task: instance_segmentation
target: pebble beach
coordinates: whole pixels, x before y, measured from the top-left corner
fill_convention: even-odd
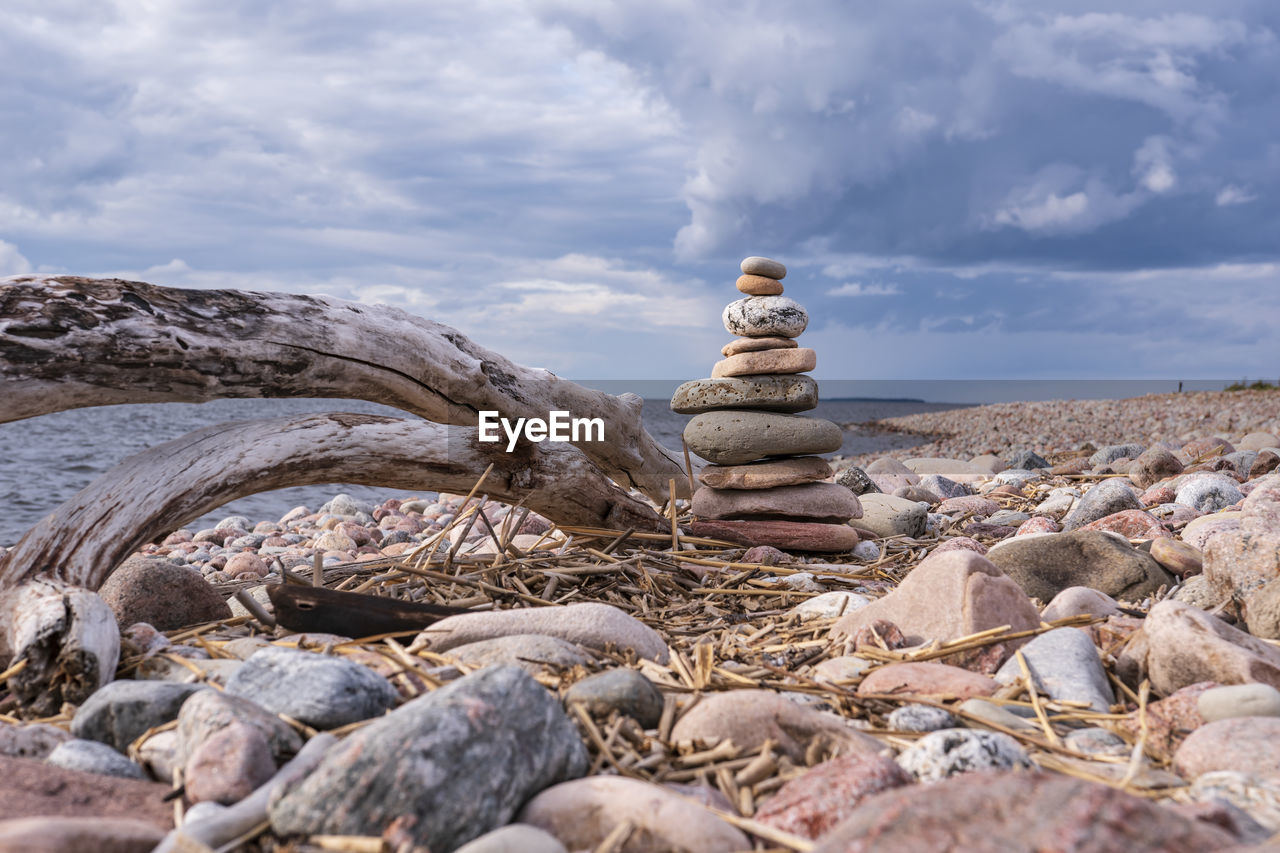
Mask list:
[[[841,425],[802,414],[817,407],[816,352],[796,345],[808,314],[783,293],[781,263],[748,257],[724,323],[733,335],[710,374],[677,389],[671,409],[695,415],[683,436],[706,465],[690,473],[692,498],[653,507],[670,521],[670,533],[572,527],[487,497],[483,475],[468,494],[399,495],[376,501],[345,494],[265,520],[236,515],[171,531],[127,558],[98,590],[121,630],[116,676],[78,705],[25,709],[0,682],[0,788],[9,810],[0,826],[0,851],[339,851],[388,853],[630,851],[1088,851],[1266,851],[1280,848],[1280,391],[1201,392],[1112,400],[1000,404],[890,418],[864,427],[914,434],[923,444],[889,453],[824,459],[842,446]]]

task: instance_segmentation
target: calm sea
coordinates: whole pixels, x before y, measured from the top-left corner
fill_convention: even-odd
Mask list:
[[[133,454],[203,426],[221,422],[281,416],[316,411],[346,411],[404,416],[403,412],[374,404],[348,400],[254,400],[218,400],[203,404],[161,404],[113,406],[74,410],[0,425],[0,545],[10,545],[39,520],[107,470]],[[409,493],[354,485],[335,484],[275,490],[236,500],[204,518],[207,523],[234,513],[255,520],[275,520],[297,504],[314,509],[340,491],[373,501]],[[810,414],[846,425],[917,412],[955,408],[955,404],[878,400],[825,400]],[[663,444],[679,451],[680,434],[688,418],[671,412],[666,399],[646,399],[643,414],[647,429]],[[847,428],[842,453],[849,454],[909,446],[916,440],[909,436]]]

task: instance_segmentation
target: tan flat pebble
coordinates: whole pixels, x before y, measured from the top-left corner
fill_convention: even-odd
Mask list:
[[[783,294],[784,287],[779,280],[759,275],[743,275],[737,279],[736,286],[739,291],[747,295],[766,296]]]
[[[736,338],[721,349],[722,355],[726,357],[742,353],[778,349],[792,349],[798,347],[796,339],[775,336],[754,338],[744,337]]]
[[[780,349],[741,353],[719,361],[713,366],[712,377],[716,378],[749,375],[794,374],[813,370],[816,366],[816,352],[808,347],[794,349]]]

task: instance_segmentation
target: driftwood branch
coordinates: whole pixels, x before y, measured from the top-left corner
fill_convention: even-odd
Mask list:
[[[95,591],[118,563],[142,545],[236,498],[270,489],[342,481],[397,489],[466,492],[490,463],[494,466],[482,488],[491,498],[514,503],[523,498],[528,507],[564,524],[662,531],[665,521],[645,502],[626,493],[608,479],[576,447],[562,443],[523,443],[509,454],[498,444],[477,442],[475,429],[374,415],[331,413],[222,424],[204,428],[125,459],[38,523],[0,561],[0,588],[9,588],[35,576],[51,577]]]
[[[112,677],[118,660],[119,636],[112,613],[94,592],[123,559],[142,545],[238,497],[274,488],[346,481],[400,489],[461,492],[469,489],[491,462],[493,466],[482,487],[490,497],[511,502],[523,499],[530,508],[567,524],[626,529],[663,530],[666,522],[646,503],[619,488],[573,445],[560,443],[522,444],[509,454],[496,444],[478,442],[475,429],[373,415],[330,413],[210,426],[130,457],[88,486],[34,527],[0,559],[0,669],[13,659],[27,664],[9,683],[27,714],[55,714],[64,701],[79,702]]]
[[[605,441],[581,441],[577,447],[609,476],[626,488],[636,487],[658,503],[666,500],[669,480],[675,479],[680,494],[687,497],[687,482],[678,459],[643,430],[640,398],[627,394],[617,397],[577,385],[544,370],[526,368],[476,344],[452,328],[384,305],[371,306],[322,297],[223,290],[185,290],[129,281],[58,276],[18,276],[0,280],[0,423],[67,409],[120,403],[201,402],[221,398],[272,397],[324,397],[360,399],[389,405],[439,423],[475,427],[480,410],[498,411],[506,418],[546,418],[552,409],[604,420]]]

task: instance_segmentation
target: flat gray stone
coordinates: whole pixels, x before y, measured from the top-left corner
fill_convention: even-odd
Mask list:
[[[722,317],[726,330],[732,334],[747,337],[775,337],[797,338],[807,328],[808,316],[804,308],[792,299],[785,296],[750,296],[729,303],[724,310]]]
[[[1097,520],[1121,511],[1133,509],[1142,510],[1144,507],[1128,481],[1123,478],[1111,478],[1098,483],[1084,493],[1062,520],[1063,530],[1069,532]]]
[[[71,730],[74,737],[102,742],[121,752],[126,751],[132,742],[149,729],[174,720],[184,702],[197,691],[211,689],[206,686],[156,681],[117,680],[104,685],[91,695],[77,711],[71,723]]]
[[[558,638],[584,647],[604,651],[609,644],[620,650],[631,649],[640,657],[666,664],[670,653],[666,643],[656,631],[618,608],[597,601],[559,607],[520,608],[459,614],[436,622],[420,634],[413,644],[438,652],[446,652],[459,646],[497,637],[519,634],[537,634]]]
[[[73,739],[63,743],[53,750],[46,759],[46,763],[60,768],[122,778],[141,779],[147,778],[143,768],[123,754],[105,744],[95,740]]]
[[[1063,738],[1066,746],[1079,752],[1092,755],[1130,755],[1131,749],[1125,741],[1113,732],[1099,727],[1089,727],[1067,733]]]
[[[519,667],[506,665],[485,668],[411,701],[350,735],[327,753],[316,770],[298,784],[277,793],[268,807],[272,828],[279,833],[380,836],[393,821],[407,816],[416,819],[407,829],[414,843],[431,850],[450,851],[510,822],[521,805],[547,786],[583,775],[589,766],[587,753],[575,727],[553,695]]]
[[[1089,457],[1089,464],[1095,468],[1109,464],[1121,458],[1135,459],[1143,453],[1145,449],[1143,445],[1132,443],[1124,444],[1108,445],[1098,450]]]
[[[1025,731],[1039,731],[1040,727],[1035,722],[1019,716],[1003,707],[984,699],[973,697],[960,704],[958,710],[971,715],[981,721],[1000,726],[1007,729]]]
[[[795,374],[782,374],[698,379],[682,384],[674,393],[670,405],[673,411],[683,414],[695,414],[724,409],[749,409],[794,413],[816,408],[818,401],[818,385],[810,376]]]
[[[507,636],[495,637],[454,647],[447,652],[448,656],[459,663],[476,668],[500,664],[514,664],[533,674],[545,671],[549,666],[566,668],[589,663],[591,659],[578,645],[556,637],[537,634],[515,634]]]
[[[1034,638],[1020,650],[1031,673],[1037,691],[1056,700],[1088,702],[1092,709],[1100,713],[1107,713],[1114,701],[1114,695],[1096,648],[1086,632],[1076,628],[1065,627],[1049,631]],[[997,672],[994,678],[1002,684],[1008,684],[1022,679],[1022,671],[1016,657],[1005,662]]]
[[[745,275],[758,275],[777,280],[783,280],[788,272],[785,265],[780,262],[770,258],[759,256],[752,256],[744,259],[740,265],[741,272]]]
[[[972,491],[968,485],[954,481],[940,474],[930,474],[921,477],[918,486],[935,495],[942,500],[970,495]]]
[[[710,462],[721,465],[736,465],[775,456],[820,454],[839,450],[843,442],[843,432],[838,425],[829,421],[792,414],[739,410],[723,410],[696,415],[686,426],[683,435],[691,451]]]
[[[923,536],[926,530],[928,513],[927,507],[918,502],[896,496],[877,493],[867,493],[859,498],[862,509],[862,516],[850,522],[858,529],[868,531],[877,538],[886,538],[900,535],[915,538]]]
[[[40,759],[44,758],[60,744],[73,737],[63,729],[44,723],[16,724],[0,722],[0,756]]]
[[[1032,450],[1021,450],[1012,455],[1006,462],[1007,468],[1014,469],[1042,469],[1052,467],[1049,462]]]
[[[581,702],[592,714],[604,716],[614,709],[633,718],[645,728],[652,728],[658,725],[664,706],[663,694],[642,673],[626,668],[619,668],[592,675],[572,685],[563,697],[566,706]]]
[[[386,679],[365,667],[342,658],[292,649],[269,647],[254,653],[226,684],[226,693],[245,697],[273,713],[281,713],[318,729],[330,729],[381,715],[396,702],[397,692]]]
[[[1081,531],[1008,539],[989,550],[987,557],[1023,588],[1029,596],[1048,602],[1066,588],[1085,585],[1121,601],[1137,601],[1156,592],[1161,585],[1171,588],[1177,580],[1146,553],[1133,548],[1119,537],[1100,531]]]

